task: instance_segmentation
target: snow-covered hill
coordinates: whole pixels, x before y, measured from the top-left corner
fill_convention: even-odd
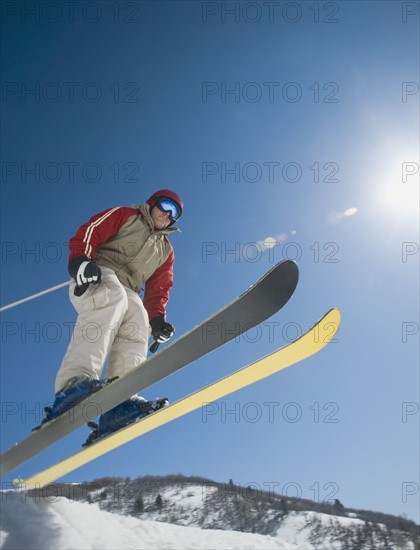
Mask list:
[[[212,530],[204,530],[139,519],[127,516],[121,516],[100,510],[98,505],[70,501],[65,498],[59,498],[56,502],[50,503],[29,498],[23,503],[18,495],[7,495],[8,505],[2,506],[1,535],[1,549],[6,550],[17,550],[108,549],[116,550],[129,549],[270,549],[294,549],[298,547],[283,542],[279,539],[255,534]]]
[[[164,478],[141,478],[132,481],[115,478],[109,478],[86,484],[70,484],[50,486],[48,493],[3,492],[1,501],[0,546],[2,550],[122,549],[131,548],[187,549],[191,548],[236,549],[347,550],[417,550],[412,532],[361,519],[356,513],[342,510],[342,515],[299,509],[310,501],[293,502],[273,493],[260,494],[235,487],[178,476]]]
[[[27,496],[23,501],[20,494],[8,494],[2,505],[0,544],[1,550],[13,550],[114,549],[226,549],[276,549],[305,550],[342,548],[329,537],[325,537],[323,544],[311,545],[311,526],[315,515],[324,517],[318,517],[319,523],[328,529],[330,520],[328,516],[311,512],[290,514],[275,537],[233,531],[211,530],[180,526],[149,520],[143,520],[128,516],[123,516],[100,510],[99,505],[76,502],[61,497],[52,502]],[[412,546],[400,546],[400,548],[412,548]]]

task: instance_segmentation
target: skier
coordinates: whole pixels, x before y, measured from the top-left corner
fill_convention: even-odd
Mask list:
[[[85,224],[80,227],[69,243],[70,253],[68,270],[74,280],[70,284],[70,299],[78,314],[73,336],[56,377],[54,405],[47,409],[46,422],[61,414],[118,377],[127,373],[146,359],[150,332],[157,343],[164,343],[173,336],[175,329],[166,319],[166,306],[173,283],[174,252],[167,235],[179,230],[172,226],[182,214],[183,202],[177,194],[170,190],[158,190],[144,204],[108,209],[94,216]],[[100,416],[97,436],[112,432],[146,414],[169,403],[165,398],[148,401],[139,396],[135,396]],[[100,378],[107,357],[108,362],[104,380]],[[145,287],[143,302],[138,296],[143,283]]]

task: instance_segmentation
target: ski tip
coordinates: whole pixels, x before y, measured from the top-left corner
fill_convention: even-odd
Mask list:
[[[278,269],[287,269],[296,274],[296,276],[297,276],[299,272],[299,268],[297,263],[295,260],[287,259],[279,262],[272,268],[273,270]]]
[[[339,308],[337,307],[333,307],[327,311],[323,317],[325,317],[329,316],[334,317],[338,319],[341,319],[341,312]]]
[[[341,310],[337,307],[333,307],[328,311],[327,315],[332,315],[335,317],[339,320],[341,320]]]
[[[318,324],[319,324],[323,321],[325,322],[321,325],[322,329],[325,333],[324,338],[324,342],[328,343],[328,342],[332,340],[339,328],[341,321],[341,313],[340,309],[335,307],[329,310],[321,319]]]

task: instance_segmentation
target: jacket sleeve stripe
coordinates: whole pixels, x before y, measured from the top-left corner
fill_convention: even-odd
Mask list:
[[[90,242],[92,237],[93,231],[111,215],[121,207],[115,207],[107,212],[89,225],[86,231],[83,241],[86,245],[85,250],[85,255],[91,258],[92,248]]]

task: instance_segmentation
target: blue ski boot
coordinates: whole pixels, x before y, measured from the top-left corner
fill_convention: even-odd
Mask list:
[[[167,398],[157,398],[151,401],[147,401],[139,396],[133,396],[133,397],[101,415],[99,419],[99,423],[89,422],[88,426],[92,429],[91,433],[86,441],[83,445],[83,448],[95,442],[128,425],[133,423],[150,414],[170,404]]]
[[[46,423],[56,418],[88,397],[101,389],[116,379],[117,377],[101,380],[94,379],[90,377],[81,376],[81,377],[72,377],[59,392],[55,395],[55,399],[52,407],[44,407],[45,417],[40,426],[35,427],[32,431],[36,431]]]

